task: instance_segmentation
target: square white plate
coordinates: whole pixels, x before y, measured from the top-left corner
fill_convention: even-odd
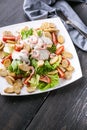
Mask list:
[[[4,27],[0,28],[0,38],[2,37],[1,34],[4,32],[2,31],[11,30],[13,32],[17,31],[15,30],[20,30],[22,28],[26,26],[30,26],[31,27],[36,28],[40,27],[41,23],[46,22],[51,22],[55,23],[55,24],[60,31],[60,33],[64,36],[65,40],[65,43],[63,45],[65,46],[65,50],[66,50],[72,53],[73,54],[73,58],[70,60],[71,64],[75,69],[75,70],[72,75],[72,78],[69,80],[60,79],[60,84],[57,86],[53,88],[49,89],[45,91],[36,90],[35,92],[31,93],[29,93],[27,92],[25,87],[22,88],[24,89],[22,89],[20,94],[19,95],[15,94],[8,94],[4,93],[3,89],[4,91],[4,87],[5,89],[8,85],[8,84],[4,78],[0,77],[0,91],[1,95],[19,96],[24,95],[30,95],[37,94],[53,90],[63,87],[77,80],[82,77],[82,74],[80,65],[78,57],[76,51],[69,35],[63,24],[60,19],[61,18],[56,17],[58,18],[53,18],[41,20],[26,22],[17,24]]]

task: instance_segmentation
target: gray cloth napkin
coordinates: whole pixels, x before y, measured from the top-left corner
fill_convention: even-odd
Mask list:
[[[87,33],[87,26],[86,26],[75,12],[66,1],[62,1],[50,0],[48,1],[44,0],[40,1],[42,0],[25,0],[24,3],[23,8],[26,15],[29,19],[30,20],[44,19],[46,18],[53,17],[57,17],[57,13],[60,9],[64,14],[64,15],[68,17],[68,19],[70,19],[76,26],[80,27],[83,32]],[[71,38],[75,45],[84,51],[87,51],[87,39],[79,33],[76,29],[69,25],[67,25],[64,21],[64,24],[69,33]],[[84,1],[85,0],[80,0],[81,1],[79,2],[86,2],[86,0]],[[68,0],[71,1],[73,0]],[[77,0],[74,1],[79,1]]]

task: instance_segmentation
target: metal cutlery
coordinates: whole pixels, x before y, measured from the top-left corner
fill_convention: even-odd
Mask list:
[[[87,39],[87,34],[84,32],[78,27],[73,23],[71,22],[73,21],[71,21],[65,16],[63,12],[59,10],[60,11],[55,12],[57,13],[57,17],[58,15],[66,24],[70,25],[76,29],[76,31],[77,29],[79,33]]]

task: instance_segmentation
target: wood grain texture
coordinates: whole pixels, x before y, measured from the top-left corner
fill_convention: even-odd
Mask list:
[[[31,96],[17,97],[10,97],[0,96],[0,130],[24,130],[27,126],[32,120],[35,115],[41,106],[45,99],[48,94],[49,93],[45,93],[45,94]],[[0,3],[0,27],[18,23],[28,21],[24,15],[23,8],[23,0],[1,0]]]
[[[32,119],[35,115],[41,106],[44,101],[46,97],[47,93],[44,94],[31,96],[17,97],[8,97],[0,96],[0,130],[24,130],[31,121]]]
[[[77,48],[76,47],[80,61],[83,74],[83,78],[63,88],[47,93],[36,95],[31,96],[15,97],[9,97],[1,96],[0,94],[0,130],[87,130],[87,53],[83,52]],[[0,3],[0,27],[27,21],[29,20],[24,16],[23,7],[23,1],[25,0],[13,0],[15,1],[9,0],[1,0]]]
[[[39,111],[29,126],[26,130],[40,130],[41,127],[41,130],[60,130],[64,130],[62,129],[69,130],[87,130],[87,96],[86,98],[87,93],[86,84],[83,86],[82,82],[85,80],[87,83],[87,81],[84,77],[79,83],[81,83],[82,84],[78,85],[78,82],[74,84],[74,86],[72,85],[67,86],[67,88],[60,89],[56,91],[52,92]]]
[[[11,0],[1,0],[0,3],[0,27],[3,26],[5,26],[18,23],[28,21],[28,19],[26,19],[25,14],[24,16],[23,5],[23,1],[25,0],[13,0],[15,1]]]

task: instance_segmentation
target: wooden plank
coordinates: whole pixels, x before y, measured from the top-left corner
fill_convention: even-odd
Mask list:
[[[65,87],[58,90],[53,91],[50,95],[46,100],[39,111],[34,118],[31,123],[26,129],[27,130],[62,130],[87,130],[87,87],[86,89],[87,83],[87,68],[86,63],[87,65],[87,59],[86,61],[87,54],[81,51],[78,52],[78,53],[81,63],[83,74],[83,78]]]
[[[0,130],[21,130],[26,128],[27,126],[31,121],[41,106],[45,99],[48,94],[49,93],[45,93],[43,94],[35,95],[31,96],[15,97],[10,97],[0,96]],[[1,0],[0,3],[0,27],[21,22],[27,21],[27,20],[24,15],[23,8],[23,1],[25,0],[13,0],[15,1],[9,0]]]
[[[47,94],[48,93],[44,93],[44,94],[35,95],[31,96],[15,97],[10,97],[0,96],[0,130],[21,130],[27,126],[27,124],[29,124],[39,109],[46,98]]]
[[[8,0],[1,0],[0,3],[0,27],[9,25],[18,23],[23,22],[24,22],[28,21],[29,20],[25,17],[23,9],[23,4],[24,0],[14,0],[16,1]]]
[[[86,90],[87,83],[84,86],[83,85],[84,80],[87,82],[87,79],[87,78],[85,79],[83,79],[79,82],[81,84],[79,85],[78,86],[78,82],[73,85],[70,85],[63,89],[60,89],[56,91],[52,92],[43,105],[37,114],[34,118],[33,120],[26,130],[39,130],[41,127],[41,130],[60,130],[87,130],[87,97],[86,99],[87,92],[87,88]]]
[[[86,87],[87,85],[87,69],[86,64],[87,66],[87,59],[86,61],[87,54],[82,52],[83,51],[79,51],[78,54],[80,59],[84,77],[80,80],[76,82],[58,90],[52,91],[50,95],[48,98],[49,93],[46,93],[38,95],[22,97],[10,97],[0,96],[0,130],[46,130],[87,130],[87,97],[86,99],[87,91]],[[13,0],[15,1],[9,0],[1,0],[0,3],[0,27],[2,26],[6,26],[8,25],[26,21],[29,20],[24,17],[23,6],[23,1],[25,0]],[[79,50],[78,47],[77,50]]]

